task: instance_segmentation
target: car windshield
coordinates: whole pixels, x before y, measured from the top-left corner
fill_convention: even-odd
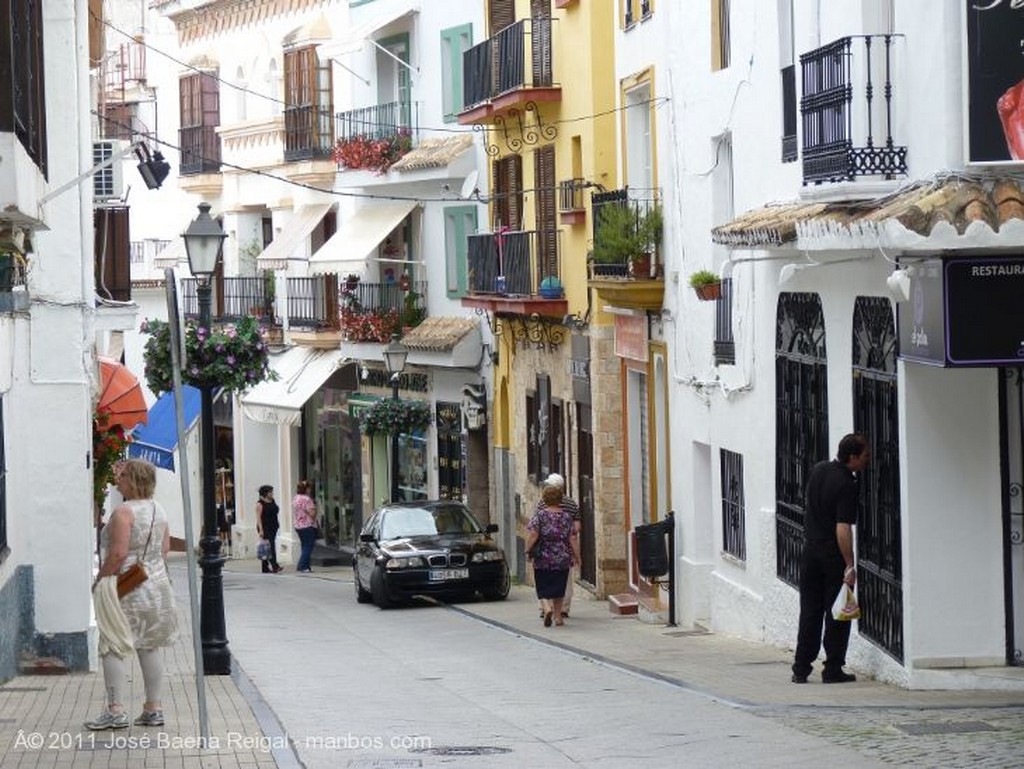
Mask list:
[[[387,540],[404,537],[478,533],[480,529],[476,521],[460,506],[453,505],[431,508],[396,508],[388,510],[382,521],[381,532],[381,540]]]

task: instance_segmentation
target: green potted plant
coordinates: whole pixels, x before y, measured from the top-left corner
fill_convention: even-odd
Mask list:
[[[660,203],[654,202],[638,218],[636,228],[636,236],[637,242],[636,251],[629,261],[629,268],[630,276],[636,278],[648,278],[653,277],[651,268],[652,258],[660,246],[663,233],[663,216]]]
[[[663,230],[663,217],[660,204],[654,203],[644,211],[627,202],[604,205],[597,214],[598,222],[592,257],[595,267],[595,274],[628,274],[633,277],[649,277],[651,273],[651,258],[661,241]]]
[[[434,416],[429,402],[418,400],[390,399],[385,398],[375,402],[362,411],[359,417],[359,426],[364,435],[387,434],[396,435],[404,433],[408,434],[428,428]]]
[[[710,301],[719,299],[721,295],[721,279],[718,274],[706,269],[702,269],[691,274],[689,280],[690,286],[694,288],[696,294],[701,301]]]

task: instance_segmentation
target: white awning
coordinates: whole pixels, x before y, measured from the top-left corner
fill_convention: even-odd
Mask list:
[[[364,206],[343,222],[337,231],[309,260],[310,274],[338,273],[358,271],[352,268],[359,263],[363,263],[394,229],[417,207],[418,203],[410,201],[403,201]]]
[[[365,40],[369,39],[381,29],[410,15],[419,11],[419,3],[410,0],[396,6],[391,12],[378,16],[367,22],[354,28],[343,38],[319,46],[317,52],[321,60],[331,59],[360,51]]]
[[[297,346],[271,358],[271,366],[278,375],[279,380],[262,382],[241,396],[241,404],[244,415],[251,420],[270,424],[297,425],[301,420],[301,409],[309,399],[343,363],[344,359],[340,349],[320,349]]]
[[[309,236],[312,231],[323,218],[333,205],[333,203],[320,203],[301,206],[285,224],[281,231],[257,258],[257,267],[261,270],[285,269],[289,260]]]

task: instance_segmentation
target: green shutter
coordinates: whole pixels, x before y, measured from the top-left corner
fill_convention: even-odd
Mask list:
[[[477,231],[478,206],[453,206],[444,208],[444,220],[446,267],[445,271],[446,293],[449,298],[459,298],[467,293],[468,236]]]
[[[472,23],[459,26],[443,29],[440,34],[441,40],[443,118],[444,122],[455,122],[457,114],[463,110],[463,53],[472,46]]]

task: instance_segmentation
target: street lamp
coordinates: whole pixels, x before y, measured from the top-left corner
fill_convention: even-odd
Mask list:
[[[383,349],[382,353],[387,371],[391,374],[390,381],[392,388],[392,399],[398,402],[400,377],[405,365],[409,351],[407,347],[400,342],[398,333],[394,333],[391,340]],[[396,502],[399,498],[398,469],[399,463],[399,442],[397,433],[391,433],[391,501]]]
[[[219,537],[215,501],[213,413],[213,384],[206,384],[201,387],[201,433],[203,536],[200,543],[202,552],[199,562],[202,573],[200,628],[204,672],[208,675],[230,675],[230,653],[225,631],[222,570],[224,559],[220,553],[221,541]],[[200,327],[208,330],[211,325],[211,279],[220,258],[225,234],[221,227],[209,214],[211,206],[204,202],[198,205],[200,213],[190,224],[182,236],[184,241],[191,272],[196,279]]]

